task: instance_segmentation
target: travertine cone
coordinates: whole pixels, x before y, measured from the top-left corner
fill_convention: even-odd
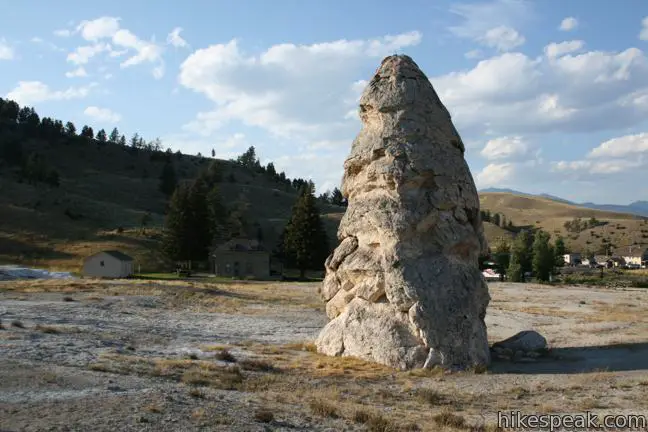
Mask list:
[[[360,115],[363,126],[344,165],[342,192],[348,200],[348,207],[339,227],[338,237],[341,242],[326,262],[326,276],[321,289],[330,321],[321,332],[316,342],[318,352],[333,356],[346,355],[359,357],[401,369],[439,366],[457,368],[489,364],[490,357],[484,316],[490,299],[487,286],[478,267],[478,255],[487,248],[480,216],[478,194],[464,156],[465,149],[448,113],[427,78],[410,57],[399,55],[385,58],[360,100]]]

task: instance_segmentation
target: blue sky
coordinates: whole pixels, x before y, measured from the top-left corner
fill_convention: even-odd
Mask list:
[[[478,187],[508,187],[532,193],[548,193],[579,201],[626,203],[648,197],[648,1],[623,0],[623,7],[605,0],[536,1],[508,0],[482,1],[409,1],[406,8],[393,1],[194,1],[185,3],[141,1],[86,2],[60,0],[55,7],[45,7],[50,2],[25,0],[4,5],[0,17],[0,95],[34,107],[40,114],[108,130],[115,126],[129,137],[136,132],[148,139],[161,138],[165,146],[188,153],[210,154],[212,147],[220,158],[232,158],[254,144],[263,163],[272,162],[291,177],[312,178],[320,191],[339,185],[343,162],[360,127],[356,112],[359,95],[384,56],[396,53],[410,54],[429,78],[449,111],[468,149],[466,156]]]

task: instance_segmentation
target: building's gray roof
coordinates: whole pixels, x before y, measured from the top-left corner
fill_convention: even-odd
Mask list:
[[[98,252],[90,256],[98,255],[96,254],[100,253],[105,253],[121,261],[133,261],[135,260],[131,257],[119,251],[115,250],[106,250]]]
[[[219,252],[230,251],[251,252],[255,252],[266,251],[262,244],[259,241],[250,239],[242,239],[232,239],[216,247],[214,250],[215,253]]]

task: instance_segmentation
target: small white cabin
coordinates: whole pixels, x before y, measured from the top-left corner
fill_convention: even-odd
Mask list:
[[[572,265],[570,266],[580,265],[582,262],[580,253],[570,253],[568,254],[564,254],[563,258],[566,265]]]
[[[121,252],[113,250],[99,252],[89,256],[84,259],[83,268],[82,272],[84,276],[94,277],[117,278],[124,278],[133,275],[133,258]]]

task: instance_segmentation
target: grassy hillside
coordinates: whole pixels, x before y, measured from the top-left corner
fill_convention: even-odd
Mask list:
[[[603,243],[610,244],[612,253],[627,253],[630,246],[636,250],[648,247],[648,219],[638,216],[590,209],[539,197],[524,196],[507,193],[480,193],[481,208],[502,214],[517,226],[531,226],[541,228],[554,236],[559,235],[563,236],[569,249],[580,252],[588,250],[595,252],[600,249]],[[600,223],[596,226],[589,227],[579,230],[568,231],[565,227],[565,223],[573,220],[580,217],[584,222],[594,218]],[[492,236],[486,228],[487,237],[492,240]]]
[[[241,200],[249,204],[247,218],[252,236],[260,229],[267,247],[273,249],[288,219],[298,191],[284,178],[259,169],[248,169],[235,162],[154,150],[104,142],[78,136],[47,118],[41,119],[26,107],[19,111],[0,99],[0,262],[76,270],[85,256],[103,249],[119,249],[135,257],[145,271],[164,269],[159,246],[167,199],[159,189],[159,178],[165,163],[171,162],[179,179],[190,179],[215,162],[222,177],[219,185],[224,204],[230,206]],[[566,238],[567,245],[571,250],[597,252],[605,243],[614,251],[626,251],[629,247],[648,248],[648,222],[637,216],[589,209],[545,198],[504,193],[481,193],[481,209],[502,215],[517,227],[536,227]],[[345,208],[319,202],[332,248],[337,243],[336,232]],[[489,242],[512,238],[516,230],[484,222],[485,232]],[[583,227],[568,230],[564,224],[582,217]],[[152,221],[144,230],[140,229],[142,216],[149,213]],[[596,224],[584,223],[594,217]],[[40,155],[37,163],[31,155]]]
[[[60,174],[60,187],[54,187],[41,183],[30,184],[20,180],[20,168],[0,163],[0,262],[76,270],[85,256],[102,249],[116,248],[134,256],[145,269],[152,270],[159,269],[163,261],[158,248],[165,210],[166,198],[159,190],[159,179],[166,155],[143,150],[134,151],[130,148],[109,143],[74,142],[52,145],[45,141],[31,140],[23,143],[24,153],[37,153]],[[256,233],[255,223],[261,227],[265,241],[270,248],[274,246],[292,210],[298,191],[266,174],[253,172],[231,161],[216,160],[222,173],[222,180],[219,185],[225,205],[230,205],[243,197],[249,204],[248,221]],[[171,160],[180,179],[190,179],[215,159],[173,154]],[[324,218],[332,243],[335,243],[336,219]],[[151,213],[152,223],[141,233],[140,222],[145,213]],[[323,213],[339,213],[343,210],[338,206],[319,205]]]

